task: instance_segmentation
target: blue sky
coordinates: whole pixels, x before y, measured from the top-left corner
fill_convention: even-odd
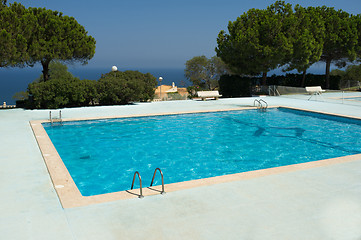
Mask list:
[[[261,0],[244,1],[238,0],[185,0],[179,1],[151,0],[108,0],[102,1],[86,0],[22,0],[18,1],[27,7],[42,7],[63,12],[65,15],[72,16],[97,40],[96,53],[93,59],[89,61],[88,67],[102,68],[115,65],[119,68],[183,68],[186,61],[195,56],[204,55],[210,57],[215,55],[216,39],[220,30],[226,30],[229,21],[233,21],[244,12],[251,8],[257,8],[264,9],[275,1]],[[361,14],[361,0],[317,0],[307,1],[287,1],[293,5],[300,4],[304,6],[310,6],[325,5],[341,9],[353,14]]]

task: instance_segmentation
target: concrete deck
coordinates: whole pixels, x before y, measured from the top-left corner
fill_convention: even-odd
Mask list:
[[[0,211],[0,227],[1,239],[361,239],[361,159],[354,161],[254,178],[177,191],[162,195],[149,196],[143,199],[128,199],[73,208],[63,209],[53,186],[43,159],[29,124],[30,120],[48,119],[49,110],[33,110],[10,109],[0,111]],[[145,103],[127,106],[118,106],[62,109],[63,118],[84,118],[138,114],[150,114],[157,113],[226,109],[240,107],[253,104],[254,98],[222,99],[216,101],[185,101]],[[267,97],[266,101],[271,105],[280,105],[352,116],[361,117],[361,106],[281,97]]]

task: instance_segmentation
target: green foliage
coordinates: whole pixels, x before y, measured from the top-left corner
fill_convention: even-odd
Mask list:
[[[361,15],[359,14],[357,15],[351,16],[352,20],[355,24],[356,25],[358,42],[356,50],[357,52],[357,61],[360,62],[361,60]]]
[[[338,69],[335,69],[331,71],[330,74],[332,76],[339,76],[343,78],[345,76],[346,72],[342,70]]]
[[[13,3],[8,7],[4,4],[0,4],[0,67],[24,67],[29,59],[27,38],[28,40],[32,33],[32,29],[31,24],[32,16],[28,14],[28,10],[25,7],[17,3]],[[28,28],[24,28],[24,26],[29,24]]]
[[[72,62],[77,61],[85,63],[93,57],[95,53],[95,39],[92,37],[87,35],[87,31],[72,17],[66,16],[59,12],[45,9],[46,8],[29,8],[29,12],[35,17],[34,25],[32,26],[34,30],[30,40],[28,42],[28,50],[30,57],[30,63],[40,62],[43,67],[44,80],[48,81],[48,71],[49,63],[53,60],[68,61]]]
[[[49,72],[49,80],[45,82],[42,75],[36,80],[28,86],[28,92],[31,97],[31,101],[29,101],[29,108],[55,108],[70,107],[94,105],[98,96],[96,86],[96,81],[88,80],[80,80],[72,75],[67,69],[67,66],[59,62],[51,62]]]
[[[89,106],[90,105],[94,105],[99,102],[98,101],[99,95],[97,90],[97,86],[98,82],[93,80],[81,80],[79,84],[83,92],[84,104],[85,106],[87,102]]]
[[[262,81],[262,77],[244,77],[232,75],[224,75],[219,79],[220,93],[225,97],[232,97],[251,96],[251,85],[257,85]],[[287,74],[285,75],[273,75],[268,77],[268,81],[269,85],[279,85],[284,86],[297,87],[299,83],[303,77],[303,74]],[[306,82],[305,82],[307,86],[321,86],[324,88],[326,81],[323,75],[307,74]],[[330,89],[339,89],[341,78],[340,76],[330,76]]]
[[[296,4],[294,15],[292,37],[293,51],[291,55],[285,57],[287,63],[285,71],[290,71],[295,69],[299,72],[304,72],[314,63],[319,61],[322,53],[325,31],[325,27],[320,15],[316,10],[316,8],[312,7],[304,8]],[[303,86],[304,82],[300,85]]]
[[[47,81],[36,81],[28,85],[28,92],[31,97],[28,102],[29,108],[56,108],[71,107],[86,106],[98,104],[104,105],[127,104],[131,102],[146,101],[153,99],[154,95],[154,89],[157,84],[156,78],[149,73],[145,74],[135,71],[125,71],[127,72],[106,73],[99,81],[87,80],[80,80],[74,77],[70,78],[65,75],[63,77],[51,78]]]
[[[28,89],[29,92],[32,96],[33,104],[34,108],[57,108],[67,106],[69,102],[68,94],[70,91],[70,89],[68,90],[72,82],[61,80],[54,79],[47,82],[33,83],[29,84]]]
[[[173,100],[184,100],[184,98],[180,93],[176,92],[170,92],[172,93],[167,93],[167,95],[168,99]]]
[[[197,91],[200,91],[204,89],[200,89],[199,86],[195,85],[192,86],[188,86],[187,88],[188,96],[189,99],[194,99],[192,98],[197,97]]]
[[[221,75],[226,74],[228,71],[225,65],[221,59],[215,56],[209,59],[204,56],[196,56],[186,62],[185,74],[186,78],[190,80],[193,84],[202,88],[206,90],[212,90],[218,87],[218,81]]]
[[[230,67],[232,71],[238,74],[255,75],[264,74],[271,70],[275,69],[284,64],[285,57],[291,54],[293,49],[292,43],[291,32],[293,28],[292,21],[292,8],[290,4],[286,4],[282,1],[278,1],[265,10],[251,9],[239,17],[233,22],[229,22],[228,27],[229,34],[226,34],[223,30],[219,33],[217,41],[218,45],[216,49],[217,55]]]
[[[28,92],[26,91],[20,91],[22,92],[18,92],[14,94],[12,98],[16,100],[26,100],[28,97]]]
[[[252,9],[238,17],[237,20],[228,24],[228,34],[223,30],[219,33],[217,41],[218,45],[216,49],[217,54],[235,73],[254,76],[262,73],[265,81],[267,71],[283,66],[285,71],[296,70],[304,73],[303,78],[300,82],[303,87],[305,84],[306,70],[315,62],[322,61],[326,62],[326,77],[325,88],[330,88],[329,72],[331,63],[343,68],[349,62],[356,60],[361,61],[361,15],[353,16],[344,11],[325,6],[304,8],[296,4],[294,11],[291,5],[278,0],[273,5],[264,10]]]
[[[86,80],[80,80],[72,75],[67,69],[67,66],[57,61],[52,61],[49,66],[49,80],[45,82],[42,74],[37,80],[36,80],[28,86],[28,94],[32,96],[28,104],[30,108],[59,108],[64,107],[87,106],[90,104],[94,105],[97,98],[96,85],[95,87],[96,81]]]
[[[350,83],[351,84],[352,82],[354,86],[356,82],[359,88],[359,86],[357,82],[361,82],[361,65],[349,65],[344,71],[342,70],[336,69],[331,71],[330,73],[331,77],[334,76],[339,76],[341,79],[341,83],[339,84],[343,87],[351,87]]]
[[[28,102],[28,108],[38,108],[42,109],[53,108],[74,107],[94,105],[97,98],[97,93],[95,85],[97,81],[89,80],[80,80],[75,78],[70,80],[62,79],[52,79],[45,82],[34,82],[28,85],[28,91],[31,97]]]
[[[72,80],[75,78],[68,70],[68,66],[58,61],[51,61],[49,65],[49,69],[48,80],[55,79]],[[34,80],[37,82],[42,82],[44,81],[44,77],[43,74],[41,74],[38,79]]]
[[[26,8],[20,4],[14,3],[9,6],[1,5],[0,12],[0,67],[13,66],[32,66],[36,63],[41,63],[43,67],[44,82],[48,80],[49,63],[53,60],[74,62],[77,61],[85,64],[95,55],[95,41],[93,37],[89,36],[85,29],[73,17],[65,16],[57,11],[48,10],[44,8]]]
[[[253,78],[247,77],[243,77],[232,75],[222,75],[219,81],[220,93],[224,97],[246,97],[251,96],[251,85]]]
[[[156,78],[148,73],[144,74],[137,71],[111,72],[103,75],[99,81],[87,80],[80,80],[67,71],[67,66],[59,62],[51,62],[49,72],[49,80],[44,82],[42,76],[29,85],[27,95],[31,96],[25,102],[19,101],[19,104],[29,108],[53,108],[74,107],[94,105],[99,104],[103,105],[126,104],[130,102],[143,101],[147,101],[153,99],[154,95],[154,89],[157,84]],[[19,100],[24,93],[19,93]]]
[[[351,61],[355,60],[357,56],[358,42],[358,37],[357,26],[356,22],[349,13],[339,10],[338,11],[333,8],[324,6],[322,7],[317,7],[316,10],[321,17],[324,23],[325,29],[325,34],[324,38],[323,51],[321,57],[321,61],[324,61],[326,64],[326,88],[328,88],[330,84],[329,81],[330,65],[333,61],[338,67],[344,67],[347,61]]]
[[[268,78],[268,81],[269,85],[278,85],[285,86],[298,87],[299,83],[302,79],[303,78],[303,74],[285,74],[287,75],[278,76],[274,75]],[[312,74],[307,74],[305,82],[306,87],[307,86],[320,86],[325,89],[326,84],[326,80],[324,75]],[[338,76],[331,76],[330,79],[330,85],[329,89],[331,89],[338,90],[341,78]]]
[[[157,84],[156,78],[148,73],[144,74],[137,71],[128,71],[122,72],[116,71],[118,72],[110,72],[102,76],[98,83],[97,87],[99,95],[99,102],[101,105],[124,104],[131,102],[142,101],[142,102],[150,100],[154,98],[154,89]]]

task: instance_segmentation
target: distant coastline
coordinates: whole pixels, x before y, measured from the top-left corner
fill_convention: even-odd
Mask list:
[[[41,75],[42,69],[38,66],[32,68],[28,67],[24,68],[0,68],[0,105],[4,102],[10,105],[15,104],[15,100],[12,98],[15,93],[26,90],[28,85]],[[162,77],[163,79],[162,84],[171,86],[173,81],[178,87],[186,87],[192,84],[184,77],[184,68],[127,68],[129,69],[118,68],[119,71],[132,70],[137,70],[143,73],[150,73],[157,78]],[[81,67],[72,68],[72,66],[68,66],[70,72],[75,76],[81,79],[97,80],[102,76],[100,75],[111,71],[111,67],[107,68]],[[308,69],[308,73],[320,74],[324,74],[324,63],[316,63]],[[279,75],[287,74],[280,69],[276,69],[268,73],[268,77],[274,74]],[[296,71],[292,72],[296,74]]]
[[[32,68],[29,67],[25,68],[12,68],[0,69],[0,104],[5,102],[9,105],[15,104],[15,100],[12,98],[15,93],[23,91],[27,89],[28,84],[32,82],[40,76],[42,69],[38,67]],[[184,76],[184,69],[180,68],[171,68],[167,69],[153,68],[147,68],[141,69],[131,68],[129,69],[119,69],[120,71],[129,70],[137,70],[144,73],[150,73],[158,79],[161,76],[163,79],[162,84],[171,85],[174,81],[177,86],[186,87],[190,85],[190,83]],[[73,68],[69,67],[69,71],[75,76],[82,79],[98,80],[102,74],[108,73],[111,69],[101,68]]]

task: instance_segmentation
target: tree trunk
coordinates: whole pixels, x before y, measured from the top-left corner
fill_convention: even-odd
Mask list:
[[[303,73],[301,85],[301,87],[305,87],[305,83],[306,73],[307,70],[304,70]]]
[[[267,72],[263,72],[262,75],[262,85],[266,85],[267,83]]]
[[[328,89],[329,89],[330,85],[330,79],[329,81],[330,75],[330,68],[331,60],[327,59],[326,62],[326,74],[325,72],[326,78],[326,84],[325,88]]]
[[[49,65],[50,61],[48,60],[44,60],[46,61],[41,61],[41,62],[43,69],[42,73],[43,73],[44,82],[48,81],[49,79]]]

